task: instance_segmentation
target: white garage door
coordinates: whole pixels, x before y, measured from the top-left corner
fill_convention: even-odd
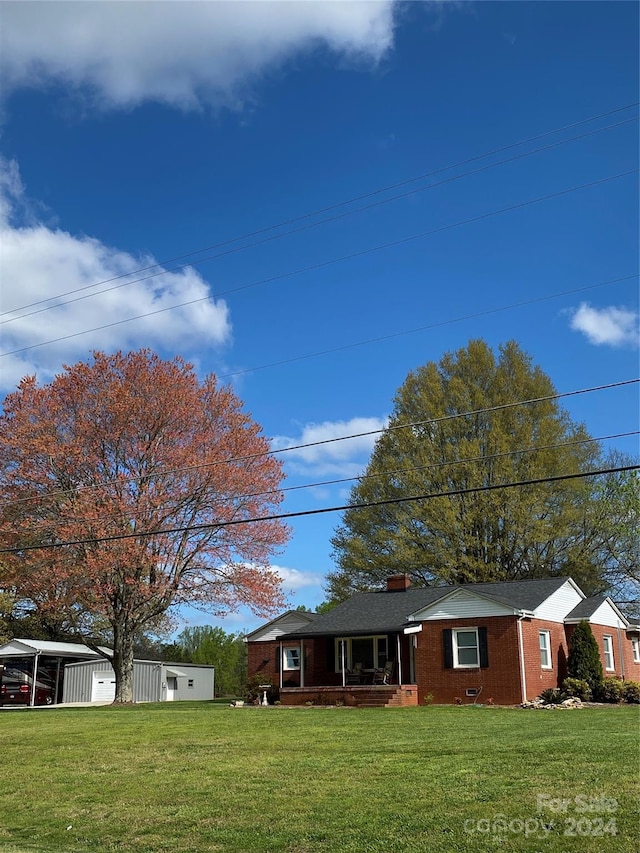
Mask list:
[[[98,702],[102,701],[106,702],[113,702],[115,698],[115,690],[116,686],[115,675],[107,672],[93,672],[93,679],[91,702]]]

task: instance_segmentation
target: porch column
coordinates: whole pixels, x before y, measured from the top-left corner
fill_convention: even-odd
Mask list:
[[[36,688],[38,665],[39,652],[36,652],[34,656],[34,660],[32,676],[32,686],[30,700],[30,706],[35,706]]]
[[[402,682],[402,670],[401,647],[401,636],[399,633],[397,636],[397,650],[398,672],[398,685],[401,686]]]
[[[279,686],[281,690],[283,686],[283,645],[281,640],[279,646]]]
[[[300,641],[300,687],[304,687],[304,641],[302,638]]]
[[[345,687],[346,685],[346,642],[344,638],[339,641],[341,649],[341,659],[342,681],[342,686]]]
[[[60,681],[61,658],[59,656],[57,659],[56,675],[55,682],[55,690],[53,698],[53,704],[58,704],[58,700]]]

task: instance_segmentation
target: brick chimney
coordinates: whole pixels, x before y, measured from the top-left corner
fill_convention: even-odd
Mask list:
[[[387,576],[387,592],[404,591],[410,587],[411,580],[409,574],[399,574],[397,575]]]

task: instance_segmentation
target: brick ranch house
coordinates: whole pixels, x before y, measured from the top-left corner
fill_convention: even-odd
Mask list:
[[[640,625],[631,623],[607,596],[587,598],[571,578],[560,578],[419,588],[411,588],[407,574],[388,577],[386,590],[356,594],[324,615],[290,610],[247,636],[248,674],[277,689],[281,703],[287,704],[404,705],[423,704],[429,695],[436,704],[487,702],[508,706],[535,698],[546,688],[559,686],[565,678],[569,643],[578,621],[588,620],[599,646],[605,676],[617,676],[629,680],[640,680]]]

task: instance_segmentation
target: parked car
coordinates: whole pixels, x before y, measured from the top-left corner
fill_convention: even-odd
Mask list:
[[[19,671],[12,672],[5,669],[0,687],[0,705],[29,705],[31,700],[32,684],[30,680],[26,680],[24,674]],[[35,694],[35,705],[49,705],[53,703],[54,693],[53,685],[43,681],[37,680]]]

